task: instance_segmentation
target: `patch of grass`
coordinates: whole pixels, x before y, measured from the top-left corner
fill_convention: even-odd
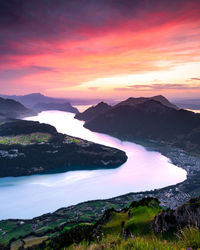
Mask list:
[[[82,139],[75,138],[71,136],[66,136],[65,138],[65,142],[70,143],[77,143],[77,144],[84,141],[80,140]]]
[[[182,244],[183,245],[188,248],[196,249],[200,249],[200,232],[198,228],[194,227],[187,227],[185,228],[180,230],[177,234],[177,236],[179,240]]]
[[[11,244],[11,250],[17,250],[21,247],[23,246],[23,242],[20,240],[18,240],[14,242]]]
[[[112,211],[111,217],[112,215],[112,219],[107,223],[103,226],[103,233],[106,234],[119,234],[121,231],[121,225],[122,221],[127,221],[128,219],[128,212],[124,213],[120,212],[121,213],[113,212]]]
[[[108,236],[104,238],[101,242],[97,243],[89,244],[87,242],[83,242],[79,245],[75,245],[75,244],[68,248],[68,249],[75,250],[97,250],[101,249],[108,250],[178,250],[182,249],[180,244],[179,246],[179,244],[175,242],[169,243],[165,241],[160,240],[155,237],[149,238],[151,237],[129,237],[127,240],[123,239],[119,236],[108,235]]]
[[[17,225],[18,224],[14,221],[12,221],[6,220],[8,221],[1,221],[0,224],[0,231],[1,229],[0,234],[2,233],[2,231],[8,232],[7,231],[13,230]]]
[[[25,243],[24,248],[31,247],[35,245],[39,244],[48,239],[48,238],[47,236],[39,237],[34,236],[30,236],[28,237],[23,239]]]
[[[39,143],[48,143],[52,136],[50,134],[46,133],[41,133],[37,132],[39,133],[33,133],[29,135],[25,135],[9,136],[0,136],[0,144],[9,145],[17,144],[24,145],[29,145]]]
[[[12,222],[10,224],[8,223],[7,227],[8,228],[4,227],[3,231],[6,232],[5,234],[0,236],[0,243],[3,244],[8,244],[10,240],[14,238],[17,239],[21,236],[23,236],[21,237],[28,235],[31,231],[32,233],[32,229],[30,225],[31,224],[26,224],[19,226],[14,226]]]
[[[139,235],[149,234],[151,231],[151,224],[154,218],[158,213],[160,210],[159,208],[155,207],[140,206],[131,209],[132,217],[126,222],[125,226],[128,231],[134,234]]]
[[[126,223],[125,224],[125,227],[128,232],[133,234],[136,235],[140,235],[147,234],[151,233],[151,224],[154,218],[158,213],[161,209],[159,207],[139,206],[140,207],[135,207],[131,208],[126,212],[112,212],[112,219],[107,223],[103,226],[103,230],[104,234],[117,234],[121,233],[122,228],[121,227],[122,222]]]
[[[131,236],[124,240],[120,235],[110,234],[103,238],[100,242],[96,242],[88,245],[88,242],[82,242],[78,245],[74,244],[66,249],[75,250],[97,250],[101,249],[108,250],[200,250],[200,232],[198,228],[189,227],[179,231],[177,238],[172,241],[168,241],[161,239],[152,234],[147,236]]]

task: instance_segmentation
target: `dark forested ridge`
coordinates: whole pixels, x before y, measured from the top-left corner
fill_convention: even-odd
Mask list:
[[[106,103],[102,102],[101,102],[95,106],[93,106],[84,111],[84,112],[76,114],[75,118],[81,120],[88,121],[107,111],[111,109],[111,106]]]
[[[78,109],[72,106],[69,102],[64,102],[66,103],[39,103],[34,106],[34,109],[38,111],[39,111],[56,110],[68,112],[74,113],[78,113]]]
[[[0,126],[0,136],[9,136],[22,135],[29,134],[37,132],[44,133],[48,133],[53,135],[57,135],[58,133],[55,127],[52,126],[48,124],[42,123],[36,122],[38,121],[34,121],[18,120],[14,119],[9,122],[5,123]]]
[[[135,105],[144,103],[151,100],[157,101],[168,107],[175,109],[179,109],[175,104],[171,103],[168,99],[161,95],[156,95],[158,96],[148,97],[141,97],[137,98],[131,97],[115,105],[115,107],[122,106],[135,106]]]
[[[187,110],[171,108],[158,101],[152,100],[147,100],[130,106],[126,101],[116,106],[86,122],[84,126],[95,132],[105,133],[128,140],[153,140],[159,142],[167,142],[187,150],[192,150],[196,152],[200,152],[200,115]]]
[[[97,144],[81,139],[58,133],[55,128],[50,125],[37,122],[16,120],[16,121],[6,123],[0,126],[0,177],[9,176],[14,176],[29,175],[38,173],[42,173],[48,170],[56,169],[57,172],[60,172],[72,170],[80,170],[117,167],[126,161],[127,157],[123,151]]]
[[[8,99],[0,98],[0,123],[3,122],[4,122],[10,119],[17,118],[22,118],[26,116],[28,116],[35,115],[36,113],[22,105],[22,104],[14,100],[10,99]]]

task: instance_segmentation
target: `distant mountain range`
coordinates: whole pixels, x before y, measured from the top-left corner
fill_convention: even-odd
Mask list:
[[[31,94],[19,96],[15,95],[0,95],[1,96],[4,98],[9,98],[19,102],[28,107],[33,108],[36,104],[41,103],[66,103],[67,100],[66,99],[58,98],[48,97],[43,95],[39,93],[31,93]]]
[[[30,93],[32,94],[22,95],[4,95],[0,94],[0,97],[12,99],[20,102],[24,105],[28,107],[32,108],[39,103],[50,103],[63,104],[67,102],[69,102],[73,105],[94,105],[92,104],[97,103],[101,100],[99,99],[95,99],[77,98],[59,98],[46,96],[40,93]]]
[[[29,116],[37,114],[33,111],[27,108],[23,105],[15,100],[9,99],[0,98],[0,123],[5,121],[9,119],[22,118],[26,116]]]
[[[77,113],[79,112],[77,108],[74,107],[68,102],[64,103],[39,103],[34,106],[34,110],[40,111],[55,110],[64,111],[66,112]]]
[[[36,111],[37,112],[49,110],[58,110],[67,112],[78,113],[78,109],[73,107],[67,100],[68,99],[60,98],[56,98],[45,96],[39,93],[33,93],[31,94],[30,94],[22,96],[18,96],[14,95],[12,96],[0,95],[1,96],[4,98],[8,98],[16,101],[21,103],[25,106]]]
[[[81,120],[88,121],[94,118],[107,111],[115,108],[121,106],[130,106],[132,107],[136,105],[144,103],[150,100],[158,101],[159,102],[168,107],[178,110],[178,107],[167,100],[164,96],[159,95],[147,98],[149,97],[143,97],[137,98],[131,97],[124,101],[120,102],[117,104],[113,106],[106,104],[108,103],[102,102],[101,102],[95,106],[89,107],[88,109],[81,113],[76,114],[75,118]]]
[[[84,126],[92,131],[109,134],[121,138],[128,140],[147,140],[174,144],[172,145],[192,151],[200,152],[200,114],[196,114],[182,109],[178,110],[176,106],[172,104],[163,96],[155,96],[157,97],[143,98],[130,98],[110,108],[104,112],[103,111],[99,113],[99,105],[93,108],[93,113],[96,108],[98,111],[98,115],[89,117],[92,119],[87,119]],[[85,114],[90,110],[86,110]]]

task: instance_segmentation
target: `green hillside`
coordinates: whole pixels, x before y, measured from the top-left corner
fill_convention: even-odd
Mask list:
[[[131,249],[140,250],[179,250],[183,249],[188,250],[200,249],[200,233],[198,228],[192,227],[186,227],[173,232],[169,232],[156,234],[153,229],[153,224],[155,216],[161,213],[163,209],[159,206],[159,202],[157,199],[149,198],[145,198],[138,202],[134,202],[127,208],[120,210],[110,209],[105,212],[103,217],[95,224],[83,223],[70,229],[65,229],[58,235],[56,237],[50,238],[42,243],[29,249],[48,250],[59,250],[63,249],[80,250],[82,249],[97,250],[101,249],[106,250],[114,249],[112,250],[127,250]],[[31,242],[34,246],[34,241]]]
[[[96,222],[94,220],[90,220],[90,222],[79,222],[71,224],[64,224],[62,228],[55,227],[49,228],[46,232],[42,232],[43,228],[34,233],[30,231],[30,225],[24,223],[21,227],[21,232],[18,231],[15,224],[8,223],[2,221],[1,228],[10,228],[10,234],[5,234],[3,244],[7,243],[11,250],[25,249],[36,250],[62,250],[66,249],[77,250],[87,249],[92,250],[110,250],[108,249],[117,250],[127,250],[131,249],[140,250],[146,249],[151,250],[195,250],[200,249],[200,232],[198,228],[191,224],[191,223],[182,228],[178,225],[176,230],[168,230],[156,233],[155,229],[159,224],[156,218],[164,218],[166,224],[169,222],[171,226],[173,222],[177,225],[176,219],[173,215],[173,212],[177,214],[178,218],[182,220],[183,216],[179,217],[187,210],[188,214],[193,214],[193,218],[197,218],[198,222],[199,212],[199,203],[195,203],[195,207],[191,200],[174,210],[163,210],[160,206],[158,200],[153,198],[143,198],[142,200],[132,202],[131,205],[123,209],[115,209],[113,208],[106,210],[101,219]],[[14,237],[10,242],[9,239],[11,236]],[[195,199],[199,200],[200,196]]]

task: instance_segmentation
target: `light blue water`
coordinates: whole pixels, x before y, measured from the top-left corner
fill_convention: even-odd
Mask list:
[[[0,219],[15,218],[32,218],[48,212],[52,212],[59,208],[64,207],[88,200],[109,198],[131,192],[150,190],[178,183],[186,179],[186,172],[182,169],[177,167],[169,162],[167,158],[156,152],[149,152],[142,146],[129,142],[123,142],[110,136],[103,134],[91,132],[83,127],[83,122],[74,119],[74,114],[57,111],[48,111],[40,113],[37,117],[28,117],[27,120],[33,120],[48,123],[56,127],[58,131],[64,133],[109,146],[115,147],[124,150],[128,157],[128,161],[117,169],[84,171],[72,171],[64,173],[44,175],[38,175],[13,178],[14,177],[0,178]]]

